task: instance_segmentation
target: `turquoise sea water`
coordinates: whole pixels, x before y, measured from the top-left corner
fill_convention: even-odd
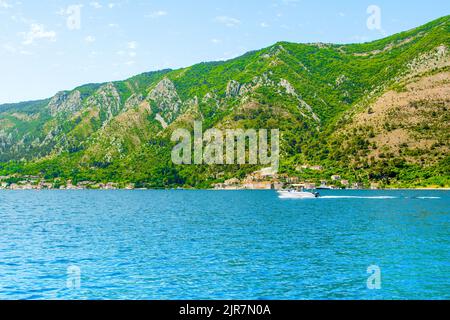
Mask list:
[[[307,200],[281,200],[271,191],[0,191],[0,299],[439,299],[450,298],[450,191],[323,191],[324,198]],[[366,284],[369,265],[377,265],[381,270],[381,290],[369,290]],[[74,280],[73,269],[81,271]]]

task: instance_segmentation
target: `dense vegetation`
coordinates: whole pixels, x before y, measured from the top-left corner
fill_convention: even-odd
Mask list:
[[[89,84],[46,100],[0,106],[0,176],[8,176],[7,183],[13,183],[25,176],[33,176],[63,184],[68,181],[118,182],[122,187],[132,182],[137,186],[157,188],[161,187],[190,186],[203,188],[232,177],[242,178],[259,168],[253,165],[235,166],[175,166],[169,159],[173,144],[170,140],[171,131],[180,127],[190,128],[194,119],[202,119],[204,128],[277,128],[282,132],[280,172],[307,181],[329,180],[331,175],[338,175],[352,182],[375,183],[382,187],[450,186],[449,128],[448,97],[449,70],[450,18],[447,16],[415,29],[369,43],[348,45],[279,43],[264,49],[248,53],[233,60],[198,64],[188,68],[145,73],[126,80],[107,84]],[[389,91],[398,92],[400,98],[410,101],[408,106],[419,121],[410,122],[404,105],[380,113],[374,109],[378,100]],[[436,90],[444,91],[444,97],[428,96],[419,101],[408,100],[418,89],[407,88],[433,75],[445,78],[434,83]],[[393,137],[398,131],[405,136],[397,148],[390,148],[384,137]],[[372,113],[380,116],[368,122],[360,123],[354,119]],[[310,170],[307,166],[321,166],[322,170]]]

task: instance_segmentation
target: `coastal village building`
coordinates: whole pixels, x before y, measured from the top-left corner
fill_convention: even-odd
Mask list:
[[[272,168],[265,168],[258,171],[252,173],[246,176],[242,181],[236,178],[234,178],[224,181],[224,183],[215,184],[214,188],[220,190],[235,190],[242,189],[257,190],[261,190],[282,189],[284,184],[280,181],[278,174],[274,172]]]
[[[244,189],[257,190],[269,190],[274,189],[274,187],[273,183],[269,181],[265,181],[259,182],[255,181],[255,182],[244,183],[243,186]]]
[[[346,187],[348,187],[350,184],[348,180],[341,180],[341,184]]]
[[[353,189],[355,189],[359,190],[364,189],[364,184],[360,182],[355,183],[353,185]]]
[[[291,184],[296,184],[300,182],[298,181],[300,181],[298,177],[286,177],[285,179],[286,183]]]
[[[373,190],[378,190],[380,187],[379,183],[371,183],[370,189]]]

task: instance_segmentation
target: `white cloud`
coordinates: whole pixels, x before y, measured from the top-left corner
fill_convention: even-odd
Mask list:
[[[215,21],[225,25],[225,26],[230,27],[235,27],[241,24],[241,21],[235,18],[226,16],[219,16],[215,18]]]
[[[33,53],[29,51],[19,48],[14,47],[14,46],[8,43],[3,45],[2,44],[2,49],[6,51],[7,53],[14,54],[18,54],[16,53],[23,55],[32,55]]]
[[[120,50],[116,52],[117,55],[123,57],[127,56],[132,59],[136,57],[138,55],[136,51],[135,50],[137,49],[138,45],[138,43],[134,41],[133,41],[126,43],[126,49],[124,50]],[[124,64],[129,65],[133,64],[136,62],[133,60],[131,60]]]
[[[66,15],[67,13],[67,9],[65,8],[60,8],[56,13],[57,15],[62,16]]]
[[[17,51],[15,47],[10,44],[5,44],[1,46],[3,47],[2,48],[9,53],[16,53],[16,51]]]
[[[12,4],[11,6],[8,2],[1,0],[0,1],[0,8],[7,9],[12,8]]]
[[[265,23],[267,22],[262,22],[261,24],[260,22],[260,27],[265,28],[269,27],[269,24]]]
[[[56,41],[56,32],[54,31],[46,31],[44,25],[34,23],[30,25],[30,29],[28,32],[22,33],[24,38],[23,42],[21,42],[25,45],[29,45],[35,42],[35,40],[45,39],[51,41]]]
[[[138,43],[135,41],[130,41],[132,42],[128,42],[127,45],[128,49],[134,50],[135,49],[138,47]]]
[[[115,3],[109,3],[108,6],[109,9],[112,9],[117,6],[116,5]]]
[[[301,1],[299,0],[282,0],[282,3],[285,5],[295,5]]]
[[[95,9],[99,9],[103,7],[99,2],[91,2],[90,5],[91,6],[95,8]]]
[[[61,8],[57,11],[56,12],[57,15],[62,16],[67,16],[71,15],[75,13],[74,11],[76,10],[80,10],[85,6],[82,4],[78,4],[76,5],[72,5],[65,8]]]
[[[157,18],[165,16],[169,15],[168,14],[168,12],[163,10],[160,10],[153,12],[147,15],[146,16],[146,17],[153,18]]]
[[[7,9],[12,8],[12,4],[11,6],[7,1],[3,0],[0,0],[0,8]]]
[[[214,44],[218,44],[222,42],[220,39],[214,38],[210,40],[212,41],[211,42]]]
[[[33,55],[33,53],[29,51],[21,49],[19,52],[21,55]]]
[[[115,23],[112,23],[108,24],[108,27],[112,28],[116,28],[120,26],[119,25]]]
[[[85,40],[87,43],[94,43],[96,40],[97,39],[93,36],[90,35],[86,37]]]

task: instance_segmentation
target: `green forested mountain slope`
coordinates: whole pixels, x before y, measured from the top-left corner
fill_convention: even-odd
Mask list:
[[[194,119],[202,119],[204,128],[279,128],[281,132],[281,172],[316,181],[337,173],[348,180],[405,186],[449,185],[449,71],[450,17],[446,16],[418,28],[370,43],[345,45],[278,43],[262,50],[251,52],[229,61],[204,63],[177,70],[166,70],[142,74],[124,81],[86,85],[73,90],[59,93],[47,100],[0,106],[0,175],[37,175],[48,180],[55,178],[98,181],[131,182],[154,187],[177,185],[208,187],[211,183],[235,176],[242,177],[258,168],[253,166],[174,166],[170,160],[171,143],[169,138],[173,129],[192,125]],[[314,172],[300,167],[321,165],[323,170]]]

